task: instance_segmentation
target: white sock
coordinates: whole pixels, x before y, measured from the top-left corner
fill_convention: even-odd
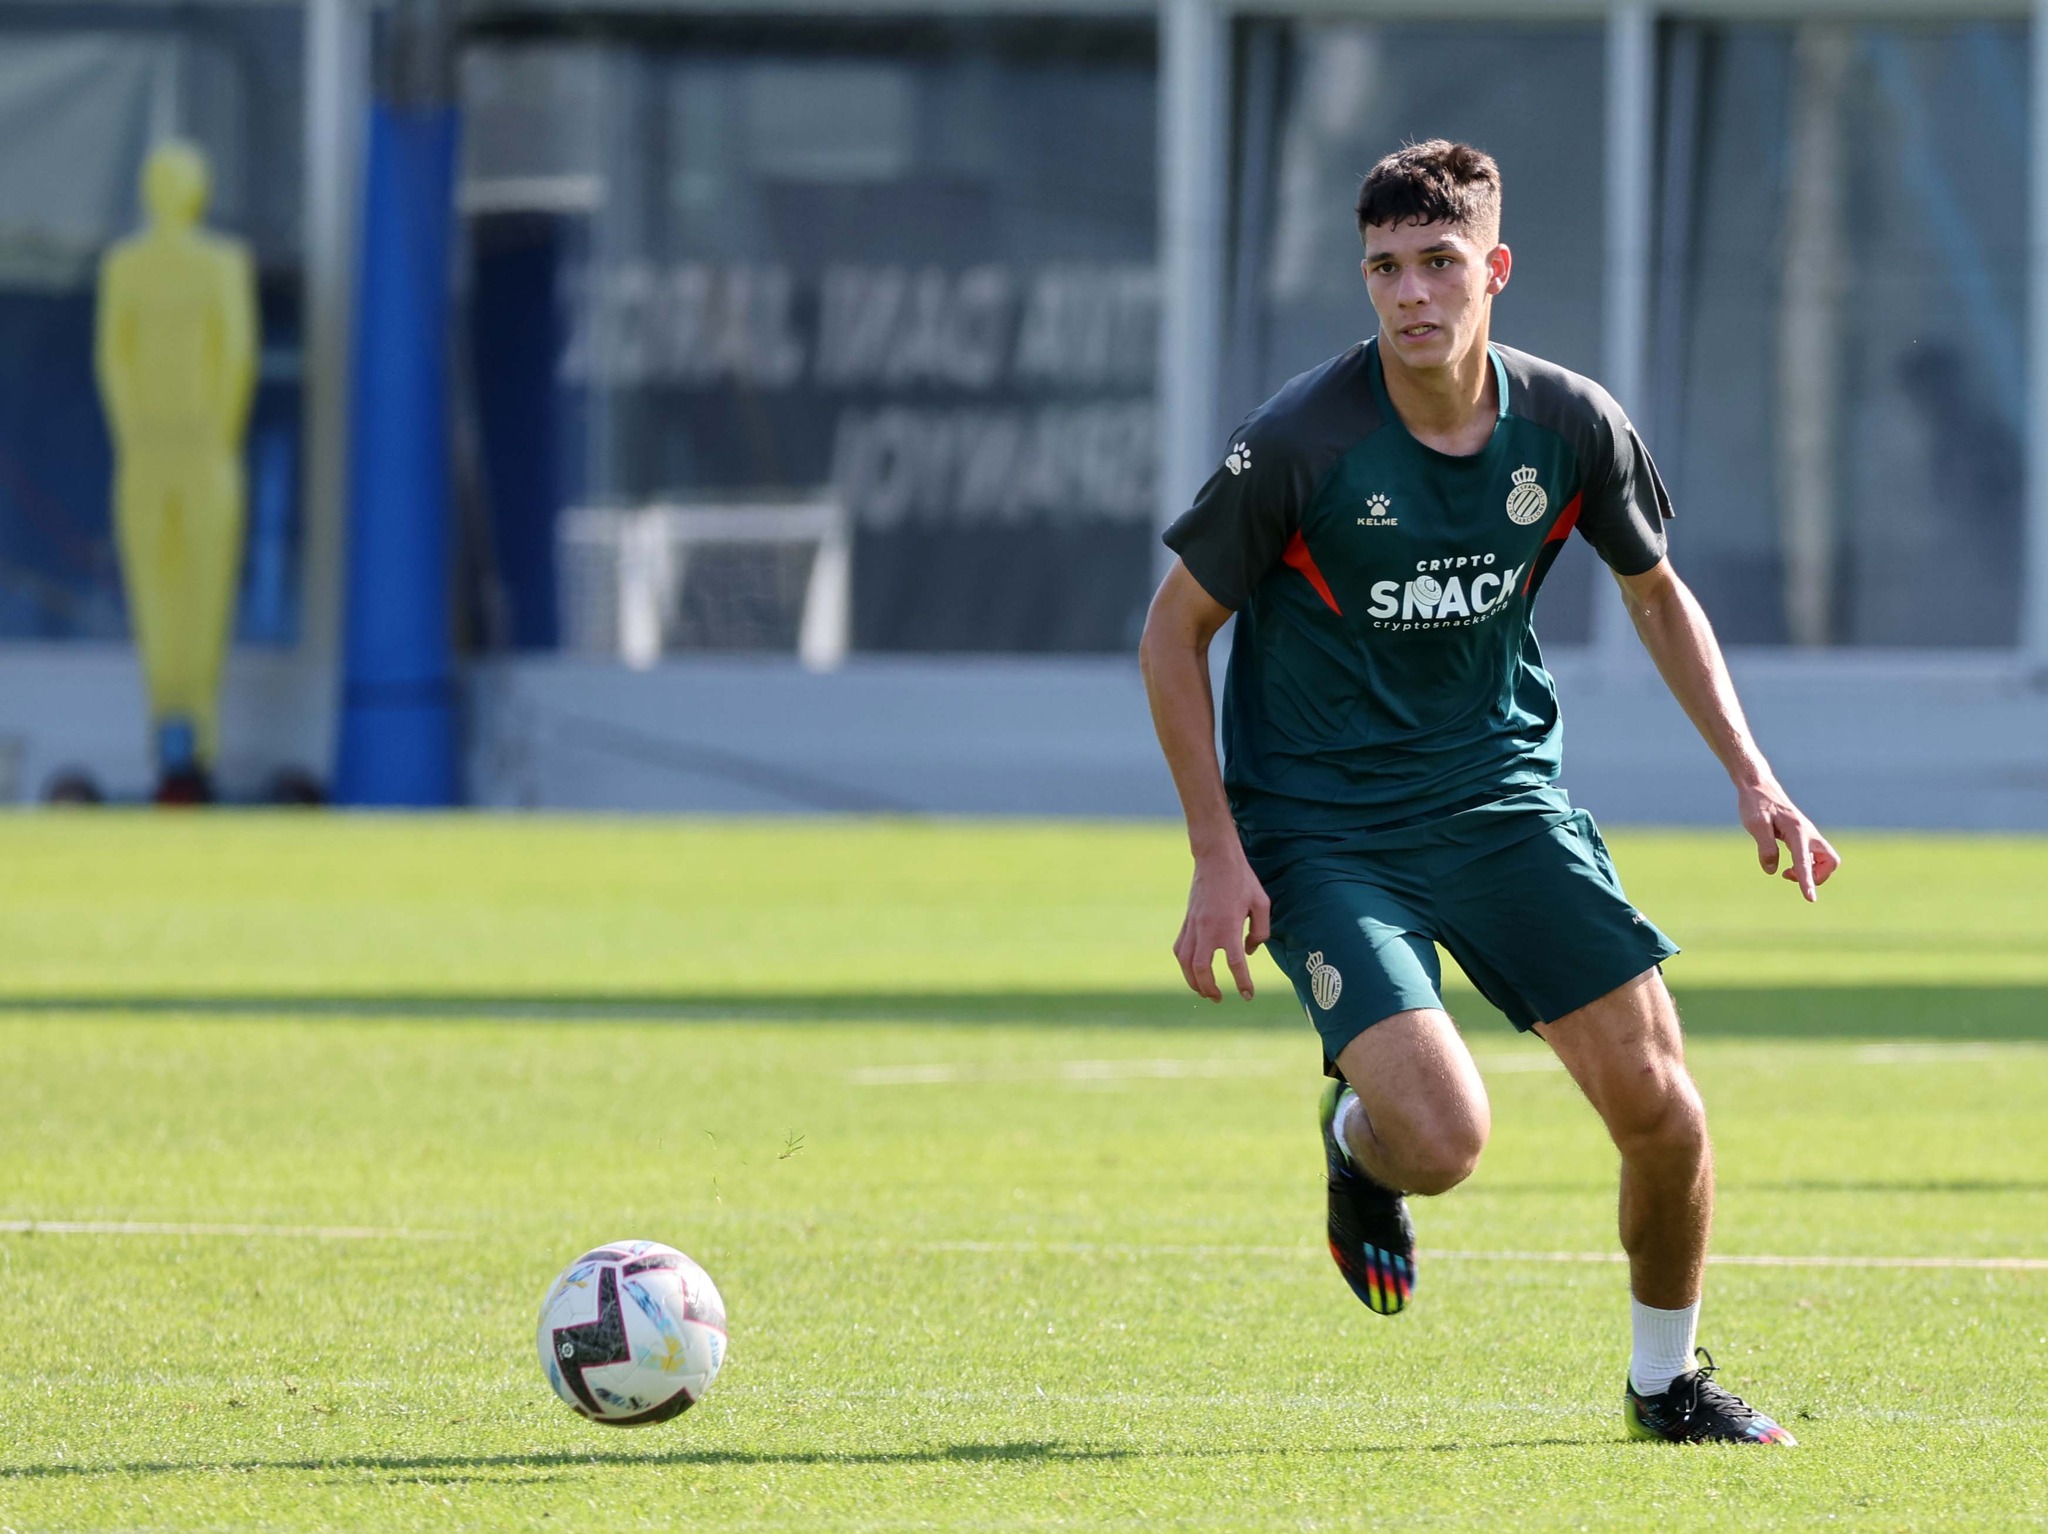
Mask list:
[[[1337,1143],[1348,1161],[1356,1163],[1349,1139],[1349,1125],[1352,1118],[1361,1108],[1360,1101],[1354,1092],[1346,1089],[1341,1098],[1333,1118],[1332,1131]]]
[[[1695,1369],[1694,1351],[1700,1305],[1698,1301],[1686,1308],[1669,1310],[1650,1307],[1631,1297],[1633,1347],[1628,1379],[1640,1395],[1649,1396],[1663,1392],[1675,1377]]]

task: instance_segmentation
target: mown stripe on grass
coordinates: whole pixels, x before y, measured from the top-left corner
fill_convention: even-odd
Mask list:
[[[45,1220],[0,1220],[0,1235],[280,1238],[308,1240],[359,1240],[436,1241],[465,1239],[462,1232],[402,1227],[286,1225],[239,1223]],[[910,1243],[911,1249],[935,1253],[1211,1258],[1244,1257],[1296,1259],[1323,1257],[1325,1249],[1306,1246],[964,1240]],[[1709,1254],[1709,1265],[1747,1267],[2048,1272],[2048,1258],[2009,1256],[1982,1257],[1791,1254]],[[1423,1250],[1418,1254],[1424,1261],[1446,1261],[1613,1265],[1628,1261],[1622,1252]]]
[[[916,1250],[998,1255],[1152,1256],[1210,1258],[1244,1257],[1322,1259],[1327,1250],[1310,1246],[1234,1246],[1209,1244],[976,1241],[918,1243]],[[1794,1268],[1919,1269],[2048,1272],[2048,1258],[2007,1256],[1993,1257],[1886,1256],[1776,1254],[1709,1254],[1709,1265]],[[1621,1264],[1628,1260],[1622,1252],[1566,1252],[1439,1250],[1423,1248],[1418,1253],[1419,1261],[1525,1262],[1567,1264]]]
[[[856,1067],[847,1073],[848,1084],[865,1087],[924,1086],[1057,1082],[1080,1083],[1138,1080],[1222,1079],[1298,1073],[1297,1059],[1214,1057],[1082,1059],[984,1062],[928,1062]],[[1848,1056],[1854,1064],[1878,1066],[1998,1062],[2041,1058],[2048,1050],[2032,1042],[1932,1042],[1860,1045]],[[1512,1054],[1478,1053],[1472,1058],[1483,1075],[1560,1072],[1563,1064],[1547,1051]]]
[[[1299,1073],[1301,1063],[1297,1060],[1223,1057],[1092,1059],[972,1063],[929,1063],[860,1067],[847,1073],[850,1085],[875,1087],[1059,1081],[1079,1083],[1128,1080],[1229,1079],[1247,1076]],[[1475,1062],[1484,1074],[1561,1071],[1561,1063],[1549,1053],[1511,1056],[1477,1056]]]

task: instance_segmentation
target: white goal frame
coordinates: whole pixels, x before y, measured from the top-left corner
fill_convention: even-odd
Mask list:
[[[635,671],[651,669],[664,656],[670,616],[675,612],[693,547],[700,545],[815,543],[816,549],[804,595],[795,653],[805,669],[828,673],[843,664],[851,641],[851,533],[849,515],[836,496],[789,502],[659,502],[639,507],[577,507],[565,511],[558,526],[558,583],[565,649],[614,655]],[[611,567],[610,602],[590,606],[584,599],[591,564]]]

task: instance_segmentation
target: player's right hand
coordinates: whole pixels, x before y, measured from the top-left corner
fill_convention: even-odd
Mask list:
[[[1222,852],[1197,858],[1183,927],[1173,947],[1188,987],[1211,1001],[1221,1002],[1221,991],[1212,967],[1216,950],[1223,950],[1240,996],[1249,1001],[1255,994],[1247,957],[1270,937],[1270,901],[1239,847],[1234,845]]]

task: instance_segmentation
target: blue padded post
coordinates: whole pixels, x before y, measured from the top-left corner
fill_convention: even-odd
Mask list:
[[[356,309],[342,706],[334,797],[341,805],[442,807],[458,801],[451,592],[453,517],[449,451],[449,353],[457,114],[442,104],[397,106],[380,100],[371,110],[361,273]]]

